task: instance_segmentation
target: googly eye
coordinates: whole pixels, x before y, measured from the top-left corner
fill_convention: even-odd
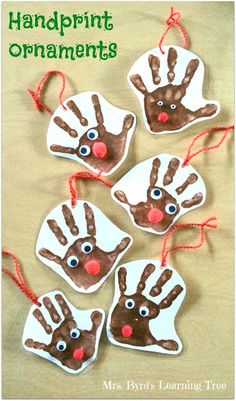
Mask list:
[[[151,192],[151,194],[150,194],[153,199],[156,200],[161,199],[162,195],[162,191],[158,188],[154,188]]]
[[[73,328],[70,332],[70,337],[74,339],[76,339],[80,336],[80,332],[79,329],[75,328]]]
[[[87,135],[88,139],[92,140],[96,140],[98,137],[98,133],[94,128],[93,130],[89,130],[87,133]]]
[[[67,261],[67,265],[72,268],[73,268],[77,267],[79,263],[79,259],[75,256],[72,256],[68,257]]]
[[[91,243],[90,242],[86,242],[82,244],[81,248],[82,252],[86,253],[87,254],[88,254],[92,251],[93,247]]]
[[[58,343],[56,345],[57,350],[62,352],[63,351],[65,350],[67,346],[65,341],[58,341]]]
[[[149,309],[145,306],[141,306],[143,307],[140,307],[139,311],[140,315],[144,317],[144,316],[148,316],[149,313]]]
[[[162,102],[161,100],[157,102],[158,107],[159,106],[163,106],[163,100]]]
[[[135,307],[135,301],[134,303],[133,299],[128,299],[125,301],[125,305],[127,309],[133,309],[134,305]]]
[[[175,204],[171,203],[170,203],[166,205],[165,210],[168,214],[174,214],[176,212],[177,208]]]
[[[175,104],[171,104],[170,107],[172,110],[176,109],[176,105]]]
[[[79,153],[83,156],[88,156],[90,153],[90,147],[86,145],[84,145],[79,148]]]

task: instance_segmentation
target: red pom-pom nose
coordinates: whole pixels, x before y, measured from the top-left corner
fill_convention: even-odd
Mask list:
[[[148,221],[155,224],[156,223],[160,222],[163,218],[163,216],[164,216],[162,211],[161,210],[156,208],[153,208],[149,210],[148,214],[147,218],[148,216]]]
[[[158,121],[162,123],[164,123],[168,121],[169,117],[167,113],[165,112],[161,112],[158,116]]]
[[[95,157],[100,158],[104,158],[107,154],[108,150],[106,144],[102,142],[95,142],[92,147],[92,150]]]
[[[84,353],[83,348],[79,348],[75,350],[74,350],[73,354],[73,358],[77,360],[82,360],[82,359],[84,355]]]
[[[100,265],[98,261],[94,260],[91,260],[87,262],[86,263],[84,267],[87,273],[93,275],[95,275],[99,273],[100,271]]]
[[[128,325],[125,325],[123,326],[121,332],[122,330],[122,335],[125,337],[129,337],[131,336],[133,331],[132,327]]]

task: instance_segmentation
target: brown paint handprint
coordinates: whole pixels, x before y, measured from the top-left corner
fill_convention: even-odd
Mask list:
[[[49,151],[65,157],[69,157],[81,162],[96,172],[102,172],[103,175],[111,174],[121,163],[125,159],[129,144],[135,125],[135,116],[131,113],[127,114],[125,110],[119,109],[112,106],[100,95],[88,92],[74,97],[65,102],[67,110],[64,114],[56,111],[49,127],[48,138]],[[74,146],[66,146],[61,143],[63,130],[66,135],[68,143],[74,143]],[[86,110],[86,119],[80,109],[85,100],[89,104]],[[105,120],[113,122],[109,126],[113,126],[114,132],[110,132],[106,127]],[[93,125],[94,116],[97,121]],[[103,103],[101,107],[101,99]]]
[[[150,346],[157,346],[162,348],[161,352],[165,352],[170,353],[179,351],[180,344],[176,337],[174,329],[169,330],[169,337],[162,338],[163,323],[158,320],[159,314],[162,320],[168,319],[168,312],[165,317],[165,311],[169,308],[176,307],[175,303],[180,304],[184,298],[178,299],[181,293],[185,291],[184,283],[179,279],[180,285],[173,269],[168,268],[164,269],[159,269],[152,263],[147,263],[147,261],[135,261],[127,264],[127,268],[123,267],[119,268],[117,276],[115,299],[109,314],[107,328],[108,338],[116,345],[127,345],[131,348],[141,349],[145,350],[158,351],[155,347],[144,349]],[[140,266],[144,265],[141,275],[134,292],[128,288],[136,282],[136,278],[140,272]],[[146,287],[149,277],[153,284]],[[170,312],[170,320],[173,320],[173,313]],[[139,262],[138,274],[135,269]],[[154,323],[156,318],[156,324],[151,325],[152,320]],[[165,322],[166,326],[171,327],[171,325]],[[127,281],[127,271],[130,276]],[[155,274],[155,279],[151,279],[153,274]],[[164,287],[170,285],[166,291]],[[118,298],[117,292],[120,294]],[[130,266],[132,264],[136,266]]]
[[[201,205],[204,201],[205,195],[205,187],[200,175],[191,167],[186,168],[181,167],[182,161],[180,158],[169,155],[162,155],[148,160],[139,164],[132,169],[112,188],[113,198],[126,207],[135,224],[141,228],[157,234],[164,234],[177,219],[181,215],[194,208]],[[144,200],[134,203],[129,199],[132,194],[133,188],[137,188],[137,200],[139,197],[138,192],[141,185],[142,179],[140,174],[144,174],[145,169],[148,169],[151,164],[151,169],[149,179],[149,183]]]
[[[107,276],[111,273],[117,262],[131,242],[131,237],[121,235],[125,233],[120,230],[109,221],[113,230],[113,236],[117,236],[113,242],[117,244],[110,250],[106,249],[109,245],[104,249],[97,245],[97,236],[100,240],[104,228],[99,214],[99,227],[97,232],[93,208],[86,202],[78,201],[76,208],[72,209],[69,205],[65,203],[60,206],[60,214],[55,212],[55,218],[47,218],[44,224],[47,226],[47,239],[45,235],[45,228],[41,231],[37,246],[37,253],[41,260],[49,266],[53,268],[64,278],[78,291],[83,292],[93,292],[103,283]],[[86,224],[86,235],[81,235],[79,225],[82,209],[83,211]],[[59,247],[63,249],[61,251],[62,257],[53,251]],[[104,218],[104,225],[109,220]],[[67,234],[65,233],[64,226],[66,226]],[[107,238],[108,244],[111,239]],[[46,243],[47,247],[41,246]],[[85,227],[82,227],[83,233]],[[51,241],[51,247],[48,245]]]
[[[208,103],[203,99],[201,94],[204,71],[203,65],[199,58],[193,58],[195,55],[184,49],[174,46],[164,46],[167,58],[156,49],[143,55],[134,65],[129,72],[129,78],[130,82],[138,92],[140,101],[147,121],[147,128],[153,133],[157,133],[176,132],[181,130],[186,126],[199,120],[212,117],[218,114],[220,108],[218,103],[214,101]],[[195,82],[191,85],[194,80],[196,74]],[[148,90],[149,85],[152,89]],[[200,69],[199,74],[196,73]]]
[[[99,340],[104,320],[104,312],[101,310],[83,311],[73,308],[74,313],[72,313],[72,304],[69,308],[69,303],[61,293],[57,292],[52,292],[40,298],[42,305],[39,307],[32,307],[27,319],[23,336],[23,344],[26,349],[39,355],[55,363],[70,373],[78,373],[88,366],[96,357]],[[81,326],[92,327],[89,329],[82,329]]]

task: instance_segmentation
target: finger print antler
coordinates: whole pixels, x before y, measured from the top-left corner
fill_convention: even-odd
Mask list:
[[[155,266],[152,264],[148,264],[145,268],[143,272],[139,282],[137,286],[136,292],[140,294],[144,291],[146,284],[146,282],[149,277],[153,272],[155,270]]]
[[[94,215],[92,208],[86,203],[84,203],[85,217],[87,225],[87,231],[89,235],[94,236],[96,235],[96,229]]]
[[[93,96],[92,94],[92,101],[94,106],[95,114],[98,125],[103,125],[104,121],[104,120],[102,112],[101,107],[98,96],[94,94]]]

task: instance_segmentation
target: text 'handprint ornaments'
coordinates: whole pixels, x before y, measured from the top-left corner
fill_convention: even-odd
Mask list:
[[[32,306],[29,312],[25,325],[22,342],[25,349],[38,355],[54,363],[69,373],[79,373],[83,370],[96,359],[100,337],[105,318],[105,314],[102,309],[80,310],[72,305],[61,292],[54,291],[44,295],[38,299],[41,304],[41,307]]]
[[[180,275],[170,266],[166,266],[165,269],[161,268],[159,261],[153,260],[139,260],[122,265],[116,272],[114,300],[109,313],[107,324],[107,334],[108,338],[113,344],[128,348],[156,352],[171,354],[178,354],[182,349],[182,344],[176,332],[174,322],[175,316],[182,303],[186,293],[186,287]]]
[[[127,211],[132,221],[135,225],[143,230],[156,234],[162,235],[184,214],[200,206],[205,202],[206,196],[206,187],[200,175],[192,166],[188,164],[191,159],[203,151],[214,149],[219,147],[226,137],[232,126],[227,127],[215,127],[201,133],[194,138],[188,149],[186,158],[184,159],[168,154],[163,154],[153,157],[138,164],[130,170],[113,186],[111,191],[113,199],[121,204]],[[219,130],[224,130],[225,132],[218,144],[214,146],[203,148],[197,152],[190,154],[192,147],[198,138]]]
[[[208,101],[203,98],[202,93],[202,89],[204,77],[204,65],[200,58],[193,53],[183,48],[176,46],[165,46],[161,47],[162,37],[159,47],[148,51],[135,62],[128,74],[128,81],[136,94],[141,104],[144,122],[147,130],[153,134],[175,133],[181,131],[194,123],[202,121],[216,116],[220,110],[220,106],[218,102],[212,100]],[[170,17],[167,22],[169,31],[171,26],[175,25],[179,26],[178,20],[181,14],[174,13],[172,8]],[[180,31],[183,33],[183,26]]]
[[[64,75],[59,71],[49,71],[42,79],[40,89],[35,92],[28,90],[33,98],[38,109],[43,109],[49,112],[52,116],[48,127],[47,140],[48,150],[55,155],[72,159],[81,163],[94,172],[105,176],[113,173],[124,161],[127,155],[131,139],[134,132],[136,121],[135,115],[129,111],[114,106],[106,100],[101,94],[94,92],[84,92],[69,98],[61,103],[54,113],[39,101],[41,87],[49,76],[56,73],[63,76],[64,87],[60,95],[60,100],[65,86]]]
[[[39,259],[63,278],[78,292],[89,293],[96,291],[104,282],[112,272],[118,262],[131,244],[133,240],[128,234],[121,230],[108,219],[96,206],[89,202],[81,200],[77,201],[75,206],[71,207],[71,201],[69,200],[62,203],[53,210],[45,219],[40,230],[36,245],[36,253]]]
[[[12,258],[15,266],[15,275],[11,273],[8,269],[2,266],[2,272],[6,274],[18,287],[34,304],[30,310],[25,324],[22,342],[25,349],[42,357],[54,363],[69,373],[79,373],[83,370],[96,359],[101,333],[105,318],[105,312],[101,309],[81,310],[74,307],[60,291],[53,291],[42,296],[38,297],[32,292],[26,283],[20,270],[20,265],[18,259],[12,252],[4,250],[1,254]]]
[[[166,264],[167,256],[178,249],[198,249],[204,244],[204,232],[205,228],[215,229],[217,226],[213,222],[217,219],[213,216],[202,223],[192,223],[175,225],[164,237],[161,255],[161,262],[147,259],[130,262],[117,269],[116,274],[114,299],[108,315],[107,324],[107,335],[109,340],[114,344],[123,347],[145,351],[173,354],[177,354],[181,352],[182,348],[182,344],[176,332],[174,323],[176,315],[183,301],[186,291],[185,285],[181,277],[174,268]],[[168,238],[175,230],[181,228],[191,228],[200,228],[200,239],[199,243],[191,245],[184,245],[174,246],[168,250],[167,245]]]

